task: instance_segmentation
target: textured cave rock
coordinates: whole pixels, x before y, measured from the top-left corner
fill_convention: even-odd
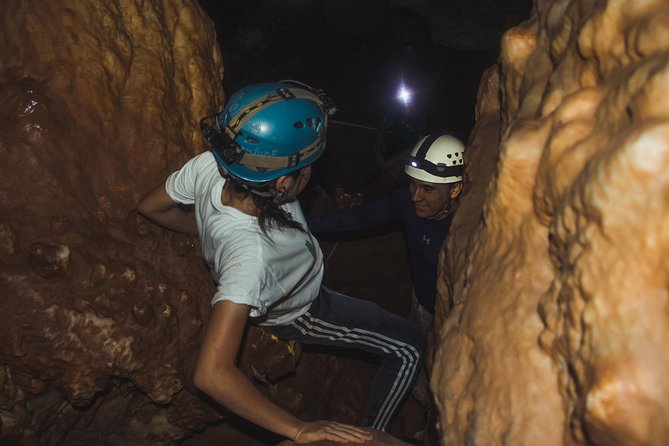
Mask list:
[[[504,34],[500,63],[484,74],[479,92],[476,126],[468,146],[466,190],[443,255],[438,319],[440,345],[432,380],[443,444],[633,445],[669,443],[667,400],[667,271],[667,195],[669,5],[659,0],[537,2],[529,20]],[[39,441],[43,444],[171,443],[227,416],[196,393],[189,380],[213,285],[200,259],[197,241],[160,230],[132,212],[139,197],[202,147],[196,120],[216,109],[224,99],[220,84],[222,65],[211,23],[194,1],[5,1],[0,4],[0,295],[0,428],[3,441]],[[252,329],[240,361],[244,371],[265,384],[269,395],[297,413],[305,412],[305,402],[294,388],[273,386],[273,382],[294,370],[300,349]]]
[[[194,1],[8,1],[0,4],[0,282],[0,441],[32,441],[41,444],[169,444],[227,416],[200,396],[191,384],[192,369],[214,284],[200,257],[197,241],[153,226],[133,212],[139,197],[203,147],[196,120],[216,109],[224,99],[220,81],[224,72],[211,21]],[[299,346],[285,344],[257,329],[251,329],[239,366],[257,380],[271,382],[293,371],[300,352]],[[284,395],[284,405],[298,404]]]
[[[667,285],[669,159],[669,5],[665,1],[612,0],[606,2],[537,0],[529,20],[505,32],[499,64],[486,72],[480,84],[476,125],[469,144],[466,191],[441,259],[438,312],[440,344],[431,382],[438,407],[442,444],[661,445],[669,443],[669,380]]]

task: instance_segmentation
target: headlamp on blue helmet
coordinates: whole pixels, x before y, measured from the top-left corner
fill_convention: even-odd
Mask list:
[[[200,123],[201,132],[212,145],[212,151],[223,173],[232,177],[251,188],[262,187],[275,179],[311,164],[321,156],[325,148],[328,116],[334,112],[334,104],[323,92],[296,81],[280,81],[282,82],[253,84],[241,89],[231,96],[223,112],[204,118]],[[215,117],[215,127],[210,126],[205,121]]]

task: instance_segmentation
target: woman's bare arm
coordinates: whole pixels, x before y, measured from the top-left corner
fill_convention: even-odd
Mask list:
[[[215,304],[208,324],[196,367],[194,380],[197,387],[238,415],[266,429],[291,439],[297,443],[307,443],[322,440],[328,440],[338,442],[364,442],[373,438],[368,431],[357,427],[330,421],[304,422],[265,398],[245,375],[236,366],[235,361],[244,332],[250,310],[249,306],[225,301],[221,301]]]
[[[141,199],[138,205],[138,211],[146,217],[165,228],[190,235],[197,236],[198,232],[194,214],[190,212],[183,211],[179,206],[179,204],[173,201],[166,191],[164,184],[160,184]]]

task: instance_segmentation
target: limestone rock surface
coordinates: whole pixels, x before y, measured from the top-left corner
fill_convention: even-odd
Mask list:
[[[530,19],[504,34],[499,64],[485,73],[479,89],[476,125],[468,145],[466,190],[441,257],[438,312],[439,346],[431,382],[438,407],[441,438],[443,445],[480,444],[549,445],[663,445],[669,443],[668,393],[669,353],[668,272],[669,236],[669,3],[660,0],[560,1],[536,0]]]
[[[197,240],[162,230],[134,212],[138,199],[204,146],[196,120],[215,111],[224,100],[221,84],[223,67],[211,21],[194,0],[21,1],[9,0],[0,3],[0,241],[0,442],[17,441],[39,444],[171,444],[225,417],[225,412],[209,404],[191,384],[191,376],[213,289],[211,278],[200,257]],[[294,370],[300,348],[275,340],[259,330],[250,330],[240,367],[252,377],[270,382]]]

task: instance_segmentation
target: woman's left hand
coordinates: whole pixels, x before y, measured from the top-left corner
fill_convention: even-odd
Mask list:
[[[305,422],[293,440],[296,444],[304,444],[324,440],[340,443],[354,442],[352,443],[363,443],[373,439],[373,435],[369,430],[355,426],[331,421],[322,421]]]

